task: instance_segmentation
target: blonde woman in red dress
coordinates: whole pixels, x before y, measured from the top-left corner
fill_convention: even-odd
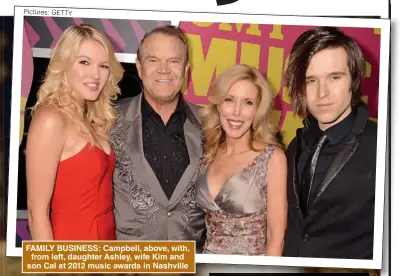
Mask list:
[[[64,31],[52,53],[44,82],[38,91],[38,101],[33,108],[31,125],[28,134],[26,152],[27,198],[29,228],[32,240],[115,240],[115,221],[113,211],[113,194],[112,177],[116,159],[108,141],[108,131],[115,122],[116,114],[112,102],[120,91],[117,84],[122,78],[124,70],[115,57],[113,48],[107,36],[90,25],[74,25]]]

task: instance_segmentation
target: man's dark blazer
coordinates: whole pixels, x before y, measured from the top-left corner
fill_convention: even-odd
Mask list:
[[[343,258],[352,259],[373,259],[374,207],[375,191],[376,158],[377,136],[377,123],[368,119],[368,110],[366,104],[360,104],[355,108],[356,116],[352,130],[354,137],[346,143],[343,149],[334,159],[317,191],[314,201],[308,206],[307,217],[303,217],[299,205],[299,201],[296,164],[300,153],[305,145],[302,138],[306,128],[297,129],[297,136],[292,140],[287,149],[288,167],[289,171],[287,180],[288,212],[287,228],[283,256],[297,257]]]

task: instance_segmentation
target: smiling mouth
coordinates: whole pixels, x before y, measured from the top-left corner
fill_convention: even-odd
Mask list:
[[[156,80],[156,82],[163,83],[169,83],[173,80]]]
[[[232,128],[240,128],[244,122],[243,121],[229,120],[228,121],[228,122]]]
[[[89,88],[91,89],[89,90],[96,91],[99,89],[99,83],[85,83],[84,85],[88,87]]]

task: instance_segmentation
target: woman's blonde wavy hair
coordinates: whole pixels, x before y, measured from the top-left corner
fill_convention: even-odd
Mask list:
[[[206,107],[202,108],[200,114],[202,122],[202,129],[205,140],[204,149],[206,157],[204,161],[205,164],[213,161],[219,148],[225,141],[226,134],[222,129],[219,116],[219,107],[225,100],[232,85],[241,80],[249,80],[258,88],[258,106],[256,115],[251,128],[253,138],[250,143],[250,148],[255,151],[259,151],[253,147],[253,140],[261,142],[267,145],[273,144],[277,146],[281,147],[277,137],[278,129],[271,123],[270,119],[273,103],[272,91],[266,80],[258,70],[250,66],[243,64],[239,64],[229,68],[222,73],[215,79],[210,88],[209,95],[209,103]]]
[[[116,109],[112,106],[112,101],[115,100],[120,92],[118,85],[122,78],[124,73],[124,69],[115,57],[113,47],[108,37],[102,32],[90,25],[85,24],[71,26],[64,31],[52,52],[44,80],[38,91],[37,101],[32,109],[31,116],[41,107],[46,106],[51,106],[59,109],[79,132],[90,141],[92,145],[97,143],[98,137],[102,137],[108,140],[108,132],[115,122],[117,115]],[[76,101],[68,84],[64,76],[65,71],[74,63],[80,44],[86,40],[93,40],[100,43],[105,49],[107,53],[110,73],[109,78],[97,101],[85,103],[85,109]]]

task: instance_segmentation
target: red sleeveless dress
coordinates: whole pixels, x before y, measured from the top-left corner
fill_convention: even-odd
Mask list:
[[[113,210],[113,190],[112,177],[115,165],[115,157],[112,149],[109,155],[97,146],[91,148],[91,144],[87,143],[85,147],[77,154],[59,163],[53,195],[51,203],[51,223],[55,240],[116,240],[115,227],[115,222]]]

